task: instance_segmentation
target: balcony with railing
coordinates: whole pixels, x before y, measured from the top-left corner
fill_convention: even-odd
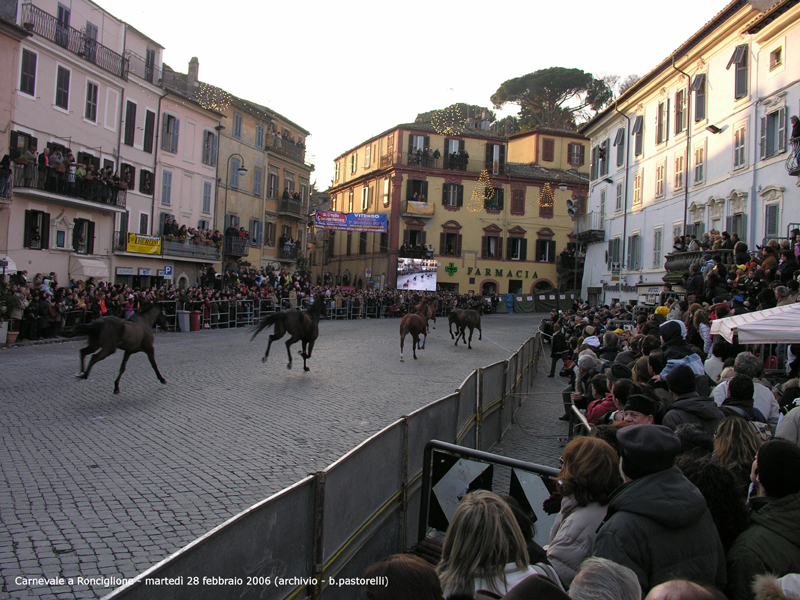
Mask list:
[[[278,258],[285,260],[295,260],[298,254],[298,250],[296,246],[289,248],[284,247],[278,249]]]
[[[705,261],[702,257],[706,254],[711,254],[712,258],[719,256],[722,260],[722,264],[728,269],[733,263],[734,259],[734,254],[732,249],[719,249],[715,250],[705,250],[693,252],[675,252],[668,254],[665,258],[665,263],[664,267],[666,271],[663,280],[668,283],[679,284],[684,274],[688,273],[691,265],[694,264],[702,265]]]
[[[441,156],[435,159],[432,153],[427,156],[421,153],[412,152],[410,153],[400,153],[401,164],[411,167],[426,169],[433,169],[447,171],[454,171],[478,174],[485,170],[491,175],[503,175],[505,172],[505,163],[498,161],[488,163],[483,159],[471,159],[467,154],[459,155],[454,154],[447,156]]]
[[[10,198],[13,187],[13,173],[11,169],[0,168],[0,200],[6,200]]]
[[[431,202],[417,202],[409,200],[404,200],[401,204],[401,216],[404,217],[420,218],[425,219],[432,219],[435,214],[435,205]]]
[[[279,201],[278,212],[280,215],[293,217],[296,218],[306,217],[307,213],[304,201],[293,199],[282,199]]]
[[[161,81],[162,75],[162,70],[151,60],[149,61],[130,50],[125,52],[125,57],[128,62],[128,71],[143,80],[156,85]]]
[[[271,151],[291,159],[299,163],[304,164],[305,152],[305,147],[297,144],[276,134],[267,134],[267,149]]]
[[[212,241],[195,241],[195,239],[182,239],[169,235],[163,235],[161,239],[161,253],[145,253],[152,256],[156,255],[200,259],[212,262],[220,259],[221,248]],[[128,252],[145,254],[132,246],[129,242],[129,232],[123,231],[114,231],[113,248],[115,252]]]
[[[224,235],[224,251],[226,256],[246,256],[249,252],[249,240],[246,238],[242,238],[238,236],[228,235]]]
[[[583,244],[589,244],[605,241],[604,216],[599,213],[592,212],[578,217],[575,221],[576,234],[579,242]]]
[[[785,162],[785,165],[788,173],[792,176],[796,176],[800,175],[800,138],[790,138],[790,153]]]
[[[69,173],[68,167],[60,168],[45,167],[40,169],[36,163],[27,163],[19,160],[13,164],[13,187],[22,193],[26,191],[33,191],[47,199],[69,205],[76,200],[82,205],[86,206],[86,202],[91,203],[99,207],[107,207],[126,208],[127,186],[120,182],[111,181],[105,178],[88,176],[81,178]]]
[[[98,42],[84,32],[62,23],[54,16],[27,2],[23,6],[22,21],[25,28],[44,38],[61,46],[69,51],[116,76],[123,78],[127,77],[128,62],[125,57]]]

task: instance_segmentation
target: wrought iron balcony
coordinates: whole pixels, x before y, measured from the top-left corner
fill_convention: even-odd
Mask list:
[[[249,243],[248,239],[236,236],[226,235],[224,238],[224,251],[226,256],[246,256],[249,251]]]
[[[81,31],[67,25],[62,24],[56,17],[27,2],[23,7],[23,27],[53,42],[105,70],[123,79],[127,77],[128,63],[126,58],[98,42]]]
[[[162,255],[204,259],[211,261],[219,260],[220,256],[220,248],[216,246],[213,242],[209,245],[203,242],[197,242],[187,239],[182,241],[176,238],[168,239],[172,236],[162,236]]]
[[[421,153],[412,152],[410,153],[400,153],[401,164],[412,167],[427,169],[438,169],[448,171],[456,171],[479,174],[484,170],[488,171],[490,176],[503,175],[505,172],[505,166],[504,162],[496,162],[487,164],[485,160],[468,158],[468,155],[452,155],[448,156],[442,155],[438,158],[434,158],[433,153],[429,152],[428,157]]]
[[[424,203],[405,200],[401,202],[401,216],[428,219],[434,218],[435,213],[435,205],[431,202]]]
[[[790,138],[790,153],[785,162],[787,172],[792,176],[796,176],[800,175],[800,138]]]
[[[298,251],[297,247],[292,247],[291,249],[287,249],[283,248],[278,249],[278,259],[291,260],[297,259]]]
[[[304,211],[304,202],[292,199],[281,199],[279,205],[278,212],[283,215],[292,216],[298,218],[307,216]]]
[[[83,178],[72,177],[68,174],[66,169],[56,169],[51,167],[39,168],[37,164],[18,161],[13,164],[13,186],[21,190],[28,189],[37,190],[60,196],[66,199],[72,198],[96,203],[100,205],[114,206],[122,208],[126,208],[127,188],[124,184],[116,183],[97,177],[87,176]]]
[[[694,264],[702,265],[705,261],[703,259],[703,254],[711,254],[712,258],[718,256],[722,258],[722,262],[725,267],[729,267],[733,264],[734,254],[732,249],[720,249],[716,250],[706,250],[694,252],[674,252],[665,256],[665,266],[666,274],[662,279],[668,283],[680,283],[684,274],[688,273],[691,265]]]
[[[302,164],[304,164],[305,152],[305,148],[296,144],[290,140],[284,139],[279,135],[275,134],[267,134],[267,149],[272,152],[282,155]]]
[[[604,218],[600,213],[588,213],[577,218],[575,222],[576,232],[579,242],[586,244],[601,242],[605,241]]]
[[[161,69],[151,62],[150,63],[144,58],[129,50],[124,54],[128,63],[128,68],[129,72],[150,83],[157,84],[161,81],[162,75]]]

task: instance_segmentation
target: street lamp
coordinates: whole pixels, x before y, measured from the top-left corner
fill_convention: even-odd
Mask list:
[[[244,159],[239,153],[233,153],[227,158],[226,173],[223,218],[223,243],[221,253],[221,267],[222,285],[224,285],[225,267],[225,249],[227,242],[227,229],[225,221],[225,217],[227,216],[227,203],[228,189],[230,186],[230,182],[229,175],[231,159],[237,156],[241,162],[238,168],[238,174],[243,175],[248,171],[244,166]]]
[[[564,171],[560,176],[559,190],[564,191],[568,190],[568,185],[564,179],[568,174],[578,179],[579,183],[579,199],[580,197],[580,189],[584,183],[588,185],[589,179],[575,168],[571,168]],[[575,240],[574,261],[573,267],[574,273],[574,277],[573,288],[577,290],[578,256],[580,250],[580,246],[578,236],[578,222],[576,219],[574,226],[574,236]],[[568,199],[568,207],[571,217],[577,212],[572,205],[572,201]],[[588,200],[588,192],[587,194],[587,202]]]

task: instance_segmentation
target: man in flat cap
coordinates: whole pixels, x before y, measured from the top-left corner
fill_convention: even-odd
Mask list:
[[[663,426],[642,424],[625,427],[617,432],[620,449],[620,470],[625,482],[612,494],[608,507],[608,515],[597,535],[592,554],[628,567],[636,573],[644,594],[659,583],[678,578],[703,583],[721,585],[726,582],[725,555],[717,531],[703,495],[673,463],[681,448],[681,442],[675,433]]]

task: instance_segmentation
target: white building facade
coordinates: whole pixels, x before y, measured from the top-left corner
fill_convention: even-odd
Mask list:
[[[653,302],[665,281],[677,282],[687,266],[669,257],[675,236],[694,233],[699,237],[711,230],[734,232],[753,250],[770,238],[786,238],[790,229],[800,225],[798,178],[787,172],[787,157],[792,163],[790,116],[800,113],[800,4],[783,0],[764,12],[751,2],[731,1],[718,15],[580,131],[592,139],[589,208],[592,215],[578,224],[578,233],[586,242],[586,262],[581,297],[604,304],[620,301]]]

